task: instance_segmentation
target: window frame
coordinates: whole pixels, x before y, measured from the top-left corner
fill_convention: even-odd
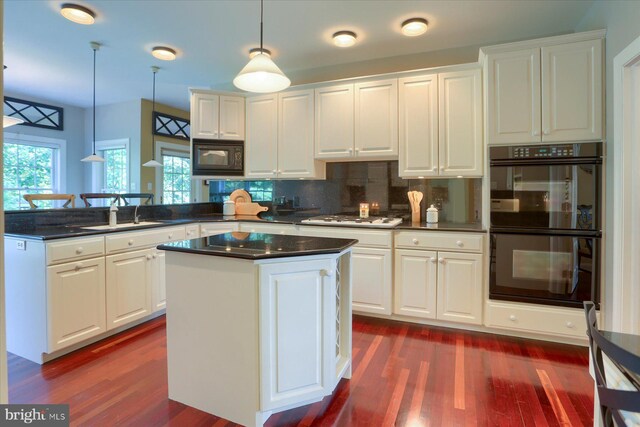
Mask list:
[[[66,174],[63,172],[66,171],[66,155],[67,141],[62,139],[38,136],[34,135],[10,132],[3,132],[3,151],[4,149],[4,144],[12,144],[50,148],[54,150],[52,170],[52,181],[53,187],[52,189],[54,193],[66,193]],[[3,169],[4,171],[4,152],[3,154]],[[3,193],[5,187],[3,179]]]
[[[168,153],[174,153],[182,157],[188,158],[191,162],[191,151],[190,146],[156,140],[155,147],[155,160],[162,161],[163,152]],[[164,165],[161,167],[155,168],[155,200],[159,203],[165,204],[162,197],[164,190]],[[191,175],[190,203],[196,202],[198,193],[197,184],[198,180],[194,180]]]
[[[131,161],[130,138],[123,138],[121,139],[106,140],[100,141],[96,141],[95,145],[97,154],[102,151],[110,149],[124,148],[126,151],[126,172],[127,176],[125,193],[130,192],[131,182]],[[105,180],[105,164],[101,162],[94,162],[92,165],[92,192],[98,193],[102,192]]]

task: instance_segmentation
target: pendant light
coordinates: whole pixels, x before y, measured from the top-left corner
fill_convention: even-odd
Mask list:
[[[96,42],[90,42],[90,45],[93,51],[93,151],[92,155],[86,157],[80,160],[86,162],[105,162],[104,158],[96,154],[96,139],[95,135],[96,133],[95,129],[96,115],[95,111],[96,107],[96,67],[96,51],[100,49],[100,44]]]
[[[3,128],[6,128],[11,126],[20,124],[24,123],[24,120],[18,118],[5,115],[3,115]]]
[[[291,82],[271,59],[269,55],[264,52],[263,45],[263,0],[261,0],[260,25],[260,52],[254,56],[233,80],[233,84],[240,89],[250,92],[265,93],[277,92],[285,89],[290,86]]]
[[[155,122],[154,124],[155,118],[155,97],[156,79],[156,75],[159,69],[156,65],[151,67],[153,74],[153,87],[152,110],[152,115],[151,113],[152,121],[151,133],[152,137],[152,159],[141,166],[148,167],[163,167],[163,164],[155,160]]]

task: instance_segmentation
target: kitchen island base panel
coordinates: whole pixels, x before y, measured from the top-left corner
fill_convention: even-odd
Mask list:
[[[333,392],[340,378],[350,376],[351,356],[351,340],[344,328],[351,328],[350,304],[336,305],[336,283],[342,282],[342,287],[350,287],[349,253],[255,261],[226,257],[167,251],[166,262],[167,286],[167,347],[169,398],[204,411],[247,426],[262,426],[271,414],[316,402]],[[335,328],[336,307],[341,314],[342,328]],[[350,292],[343,292],[341,296],[345,302],[350,301]],[[336,353],[336,343],[343,345],[342,353]]]

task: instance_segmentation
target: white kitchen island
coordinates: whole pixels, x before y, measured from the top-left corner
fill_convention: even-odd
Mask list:
[[[341,378],[351,378],[351,289],[350,249],[356,240],[235,232],[159,246],[166,251],[168,388],[171,399],[246,426],[262,426],[271,414],[315,402],[332,393]]]

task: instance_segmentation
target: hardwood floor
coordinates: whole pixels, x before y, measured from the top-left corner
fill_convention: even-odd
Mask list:
[[[467,426],[569,426],[592,425],[593,383],[588,373],[588,353],[587,348],[380,320],[355,316],[353,342],[354,369],[351,381],[342,380],[333,396],[315,404],[272,415],[267,426]],[[70,403],[71,425],[112,426],[234,426],[230,422],[167,399],[165,316],[41,366],[9,354],[10,403]]]

